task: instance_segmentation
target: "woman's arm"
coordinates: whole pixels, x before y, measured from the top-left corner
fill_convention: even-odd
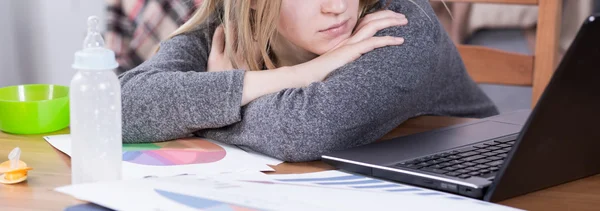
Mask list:
[[[405,43],[399,46],[390,46],[374,50],[364,55],[355,61],[338,69],[322,82],[313,83],[307,87],[283,90],[277,93],[264,96],[248,104],[242,111],[243,121],[224,128],[202,131],[198,135],[232,144],[243,145],[263,153],[288,161],[305,161],[319,159],[322,154],[368,143],[376,140],[408,118],[425,114],[467,116],[475,117],[494,114],[496,111],[493,105],[469,78],[454,46],[437,21],[427,2],[416,0],[426,13],[408,1],[394,1],[390,9],[405,14],[410,21],[407,26],[385,29],[379,32],[377,36],[405,36]]]
[[[243,82],[241,105],[242,106],[259,97],[267,94],[276,92],[286,88],[297,88],[307,85],[304,81],[300,80],[302,75],[297,74],[289,68],[284,67],[265,71],[249,71],[245,72],[245,76]],[[224,27],[221,25],[216,28],[212,37],[210,53],[207,59],[206,66],[207,72],[217,72],[233,70],[233,63],[229,58],[227,53],[225,52],[226,48]],[[243,65],[236,69],[248,70],[247,66]],[[241,64],[239,60],[237,64]]]
[[[123,141],[130,143],[164,141],[189,136],[195,131],[208,128],[217,128],[232,124],[241,120],[240,109],[243,103],[241,99],[252,99],[287,88],[299,87],[305,83],[299,77],[294,77],[292,72],[284,68],[273,71],[262,71],[245,75],[245,70],[235,70],[215,72],[206,72],[207,59],[209,54],[211,35],[202,30],[198,30],[186,34],[180,35],[161,43],[161,47],[157,54],[139,66],[120,75],[122,90]]]
[[[234,123],[240,121],[240,101],[242,94],[243,71],[233,71],[209,73],[205,72],[208,53],[207,49],[208,43],[199,37],[204,37],[203,32],[199,31],[194,31],[189,33],[177,36],[161,43],[160,50],[151,58],[137,67],[120,75],[122,94],[123,141],[128,143],[149,142],[163,141],[187,136],[196,130],[206,128],[215,128]]]

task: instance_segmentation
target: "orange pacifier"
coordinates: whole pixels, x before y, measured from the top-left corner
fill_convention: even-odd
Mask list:
[[[8,156],[9,160],[2,163],[0,163],[0,183],[7,184],[14,184],[25,181],[27,179],[27,175],[28,171],[32,169],[31,167],[27,167],[26,163],[20,160],[21,150],[17,147],[11,151]]]

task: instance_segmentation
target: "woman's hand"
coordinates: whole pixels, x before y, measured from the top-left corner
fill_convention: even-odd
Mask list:
[[[233,63],[227,55],[226,50],[226,39],[224,31],[224,27],[222,26],[217,27],[215,31],[212,39],[211,50],[208,58],[207,71],[210,72],[233,70],[234,68]],[[236,69],[247,70],[246,64],[241,66]],[[238,65],[243,63],[237,62]]]
[[[307,85],[311,83],[324,80],[329,73],[338,68],[357,59],[362,55],[377,48],[394,45],[399,45],[403,43],[404,39],[400,37],[385,36],[383,37],[373,37],[377,32],[388,27],[405,25],[409,22],[404,15],[388,10],[384,10],[369,14],[359,20],[354,32],[351,36],[326,53],[308,62],[294,66],[298,74],[303,75],[307,81]]]

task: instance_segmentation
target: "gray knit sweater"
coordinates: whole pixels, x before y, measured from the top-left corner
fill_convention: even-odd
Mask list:
[[[409,118],[421,115],[436,115],[483,118],[497,113],[495,106],[470,78],[455,47],[438,21],[427,0],[394,0],[388,8],[406,15],[409,25],[390,28],[378,32],[377,36],[391,35],[405,37],[405,44],[376,49],[331,73],[325,81],[313,83],[306,87],[285,89],[275,93],[263,96],[241,107],[244,70],[234,70],[219,72],[206,72],[207,63],[214,27],[204,27],[161,43],[160,51],[149,60],[137,67],[120,75],[122,89],[123,141],[127,143],[158,142],[194,135],[249,148],[286,161],[306,161],[319,159],[322,154],[336,150],[340,150],[373,142]]]

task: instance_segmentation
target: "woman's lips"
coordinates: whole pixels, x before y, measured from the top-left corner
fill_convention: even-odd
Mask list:
[[[323,33],[327,36],[333,38],[337,37],[347,32],[348,30],[349,21],[348,19],[338,24],[333,25],[326,29],[319,31],[319,32]]]

